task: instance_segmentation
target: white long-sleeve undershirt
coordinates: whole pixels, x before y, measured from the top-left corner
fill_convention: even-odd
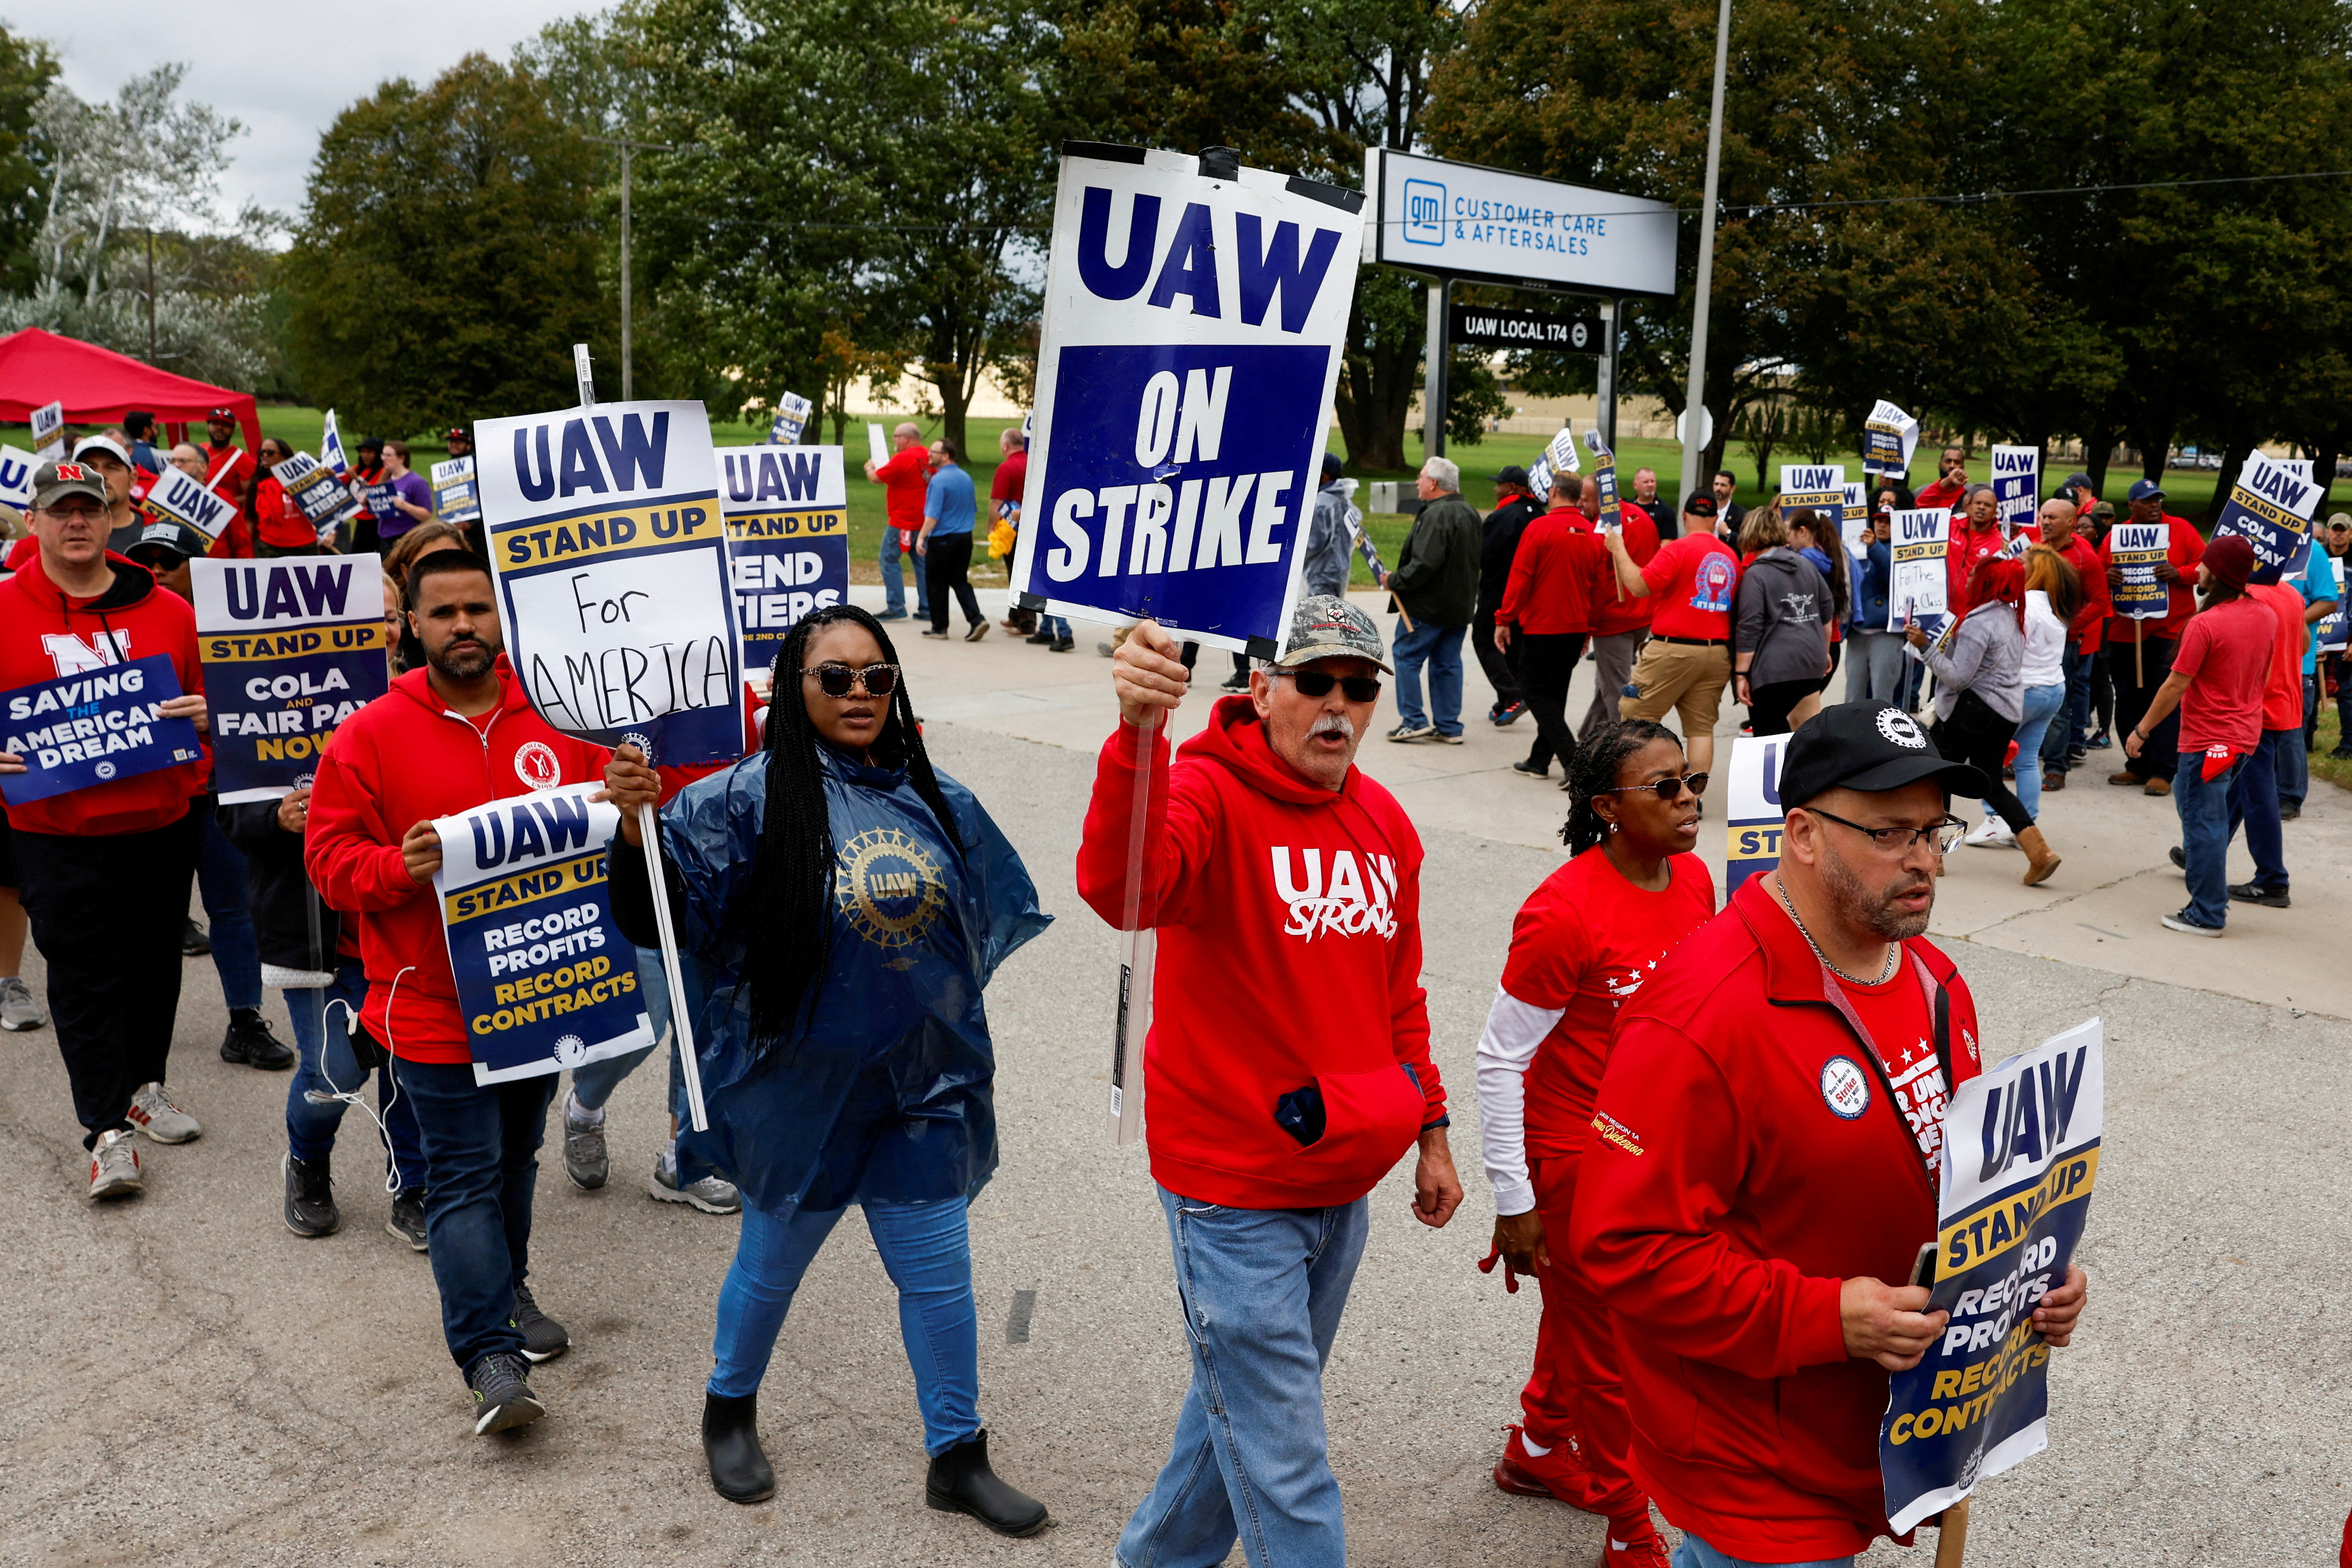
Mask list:
[[[1498,1216],[1517,1215],[1535,1208],[1535,1194],[1529,1176],[1525,1143],[1525,1077],[1538,1048],[1564,1015],[1565,1009],[1541,1009],[1514,998],[1499,986],[1476,1049],[1476,1088],[1482,1124],[1482,1157]]]

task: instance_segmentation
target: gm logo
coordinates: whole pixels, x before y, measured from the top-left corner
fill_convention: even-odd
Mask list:
[[[1445,188],[1442,183],[1409,178],[1403,187],[1405,216],[1403,237],[1408,243],[1442,246],[1444,242]]]

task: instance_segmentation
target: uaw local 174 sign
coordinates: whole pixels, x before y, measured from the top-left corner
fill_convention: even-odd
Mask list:
[[[1948,1103],[1936,1260],[1928,1310],[1948,1312],[1948,1327],[1913,1369],[1892,1375],[1879,1456],[1889,1521],[1899,1534],[1969,1494],[1980,1480],[2000,1473],[2047,1448],[2049,1347],[2029,1322],[2041,1296],[2063,1283],[2084,1228],[2097,1169],[2103,1130],[2103,1027],[2094,1019],[1959,1085]]]
[[[612,919],[605,859],[620,819],[616,807],[587,799],[603,786],[585,783],[502,799],[435,822],[444,857],[433,883],[442,908],[458,1006],[466,1023],[477,1083],[485,1084],[558,1071],[654,1043],[634,967],[634,949]]]
[[[741,755],[740,664],[713,447],[704,407],[697,402],[632,402],[478,422],[477,432],[480,495],[511,662],[538,713],[562,732],[608,748],[631,740],[661,765],[730,760]]]
[[[182,523],[201,536],[209,548],[237,517],[237,507],[179,468],[169,465],[150,488],[146,499],[150,507],[163,517]]]
[[[379,557],[367,555],[288,557],[249,561],[199,559],[189,563],[214,745],[214,781],[222,803],[276,799],[310,783],[327,742],[339,726],[388,689]]]
[[[849,571],[845,457],[842,446],[761,445],[719,448],[719,484],[744,669],[767,671],[791,627],[814,611],[841,603],[847,595]]]
[[[1779,794],[1779,777],[1789,737],[1738,737],[1732,745],[1729,773],[1725,887],[1727,898],[1750,877],[1775,869],[1780,857],[1786,813]]]
[[[2322,492],[2315,480],[2296,474],[2287,464],[2255,452],[2248,455],[2223,505],[2213,536],[2233,534],[2245,538],[2254,551],[2256,564],[2251,580],[2260,583],[2276,583],[2287,570],[2295,568],[2308,547],[2311,525]]]
[[[1045,298],[1024,518],[1012,579],[1019,606],[1097,621],[1154,618],[1191,641],[1270,656],[1287,624],[1297,559],[1310,518],[1360,245],[1360,193],[1248,167],[1211,173],[1191,154],[1072,142],[1062,157]]]

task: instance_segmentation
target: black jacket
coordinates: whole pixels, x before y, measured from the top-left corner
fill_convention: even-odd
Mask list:
[[[279,802],[274,800],[216,806],[218,826],[247,856],[250,900],[261,959],[268,964],[304,971],[331,972],[336,968],[339,918],[312,890],[303,866],[304,837],[283,829],[277,821]],[[315,945],[311,922],[313,909],[318,921]]]
[[[1489,513],[1483,523],[1476,612],[1483,616],[1493,614],[1500,606],[1519,539],[1528,523],[1545,509],[1533,497],[1521,496]]]
[[[1391,577],[1391,608],[1400,603],[1415,622],[1444,628],[1466,628],[1474,618],[1481,570],[1482,518],[1458,494],[1447,494],[1427,502],[1417,515]]]

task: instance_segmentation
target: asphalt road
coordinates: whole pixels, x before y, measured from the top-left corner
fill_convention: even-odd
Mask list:
[[[383,1234],[363,1124],[347,1121],[339,1236],[299,1240],[278,1219],[284,1076],[223,1065],[214,1051],[225,1021],[208,960],[190,960],[172,1083],[206,1134],[149,1156],[146,1196],[103,1207],[81,1197],[83,1157],[50,1033],[0,1037],[0,1563],[1108,1563],[1118,1531],[1158,1469],[1187,1374],[1162,1228],[1141,1148],[1114,1148],[1103,1116],[1114,938],[1075,898],[1070,871],[1091,756],[964,722],[933,722],[936,758],[979,792],[1022,850],[1057,924],[1007,964],[988,998],[998,1043],[1003,1167],[973,1210],[985,1416],[1000,1471],[1051,1502],[1057,1526],[1017,1543],[922,1506],[920,1438],[890,1290],[859,1222],[845,1221],[808,1276],[763,1391],[762,1428],[781,1480],[773,1503],[743,1510],[709,1490],[696,1436],[717,1291],[737,1225],[646,1199],[642,1187],[663,1123],[658,1074],[639,1074],[612,1102],[614,1184],[595,1195],[572,1190],[550,1150],[539,1191],[533,1284],[576,1348],[534,1375],[551,1416],[515,1437],[476,1439],[441,1337],[427,1264]],[[2346,1338],[2332,1309],[2348,1238],[2341,1173],[2352,1092],[2352,1022],[2218,993],[2259,987],[2265,944],[2234,925],[2232,940],[2171,949],[2172,984],[1954,938],[1996,1057],[2096,1013],[2108,1022],[2108,1140],[2084,1254],[2094,1294],[2076,1347],[2054,1358],[2051,1450],[1982,1490],[1971,1542],[1972,1564],[2241,1564],[2328,1561],[2352,1494]],[[1328,1412],[1356,1563],[1590,1563],[1600,1523],[1560,1504],[1505,1497],[1487,1477],[1532,1347],[1537,1301],[1475,1271],[1490,1208],[1477,1166],[1471,1055],[1517,902],[1558,861],[1538,844],[1555,800],[1525,794],[1524,824],[1478,832],[1424,827],[1426,979],[1469,1199],[1452,1229],[1433,1233],[1410,1219],[1405,1169],[1379,1191],[1370,1246],[1328,1378]],[[2298,882],[2298,929],[2340,927],[2341,898]],[[2137,796],[2064,796],[2075,811],[2138,811]],[[1016,1291],[1036,1293],[1027,1343],[1006,1343]],[[939,668],[966,650],[928,645],[908,656]]]

